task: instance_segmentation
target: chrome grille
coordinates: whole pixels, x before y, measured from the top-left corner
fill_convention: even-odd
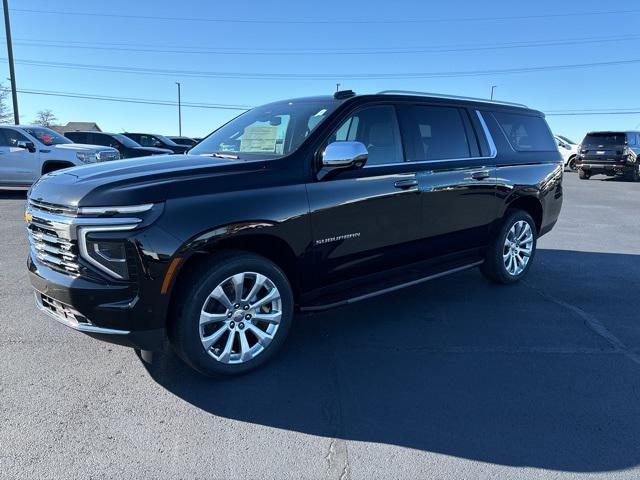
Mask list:
[[[116,160],[120,159],[120,157],[119,152],[113,151],[100,151],[102,152],[98,152],[98,159],[100,162]]]
[[[75,207],[71,207],[67,206],[54,204],[46,202],[30,199],[29,204],[31,208],[53,214],[58,214],[63,215],[74,216],[77,214],[77,210]]]
[[[33,222],[28,225],[29,239],[34,255],[42,262],[58,270],[75,275],[80,275],[80,266],[78,262],[76,242],[59,237],[55,230]]]

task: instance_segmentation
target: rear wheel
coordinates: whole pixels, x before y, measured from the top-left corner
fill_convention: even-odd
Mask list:
[[[575,156],[569,159],[568,166],[570,170],[570,171],[575,172],[577,169],[576,160]]]
[[[589,173],[582,169],[580,169],[579,172],[579,178],[584,180],[588,180],[589,179],[591,175]]]
[[[481,266],[482,273],[493,282],[504,284],[515,283],[525,276],[531,264],[535,254],[537,241],[537,231],[535,223],[530,215],[522,210],[514,210],[506,218],[493,243],[486,253],[485,261]]]
[[[206,375],[232,375],[246,372],[261,365],[274,355],[282,345],[290,327],[293,316],[293,297],[291,288],[285,275],[275,264],[263,257],[246,253],[238,252],[221,256],[213,260],[209,267],[202,269],[192,277],[189,288],[184,290],[179,301],[178,316],[172,325],[170,334],[171,342],[180,357],[193,368]]]

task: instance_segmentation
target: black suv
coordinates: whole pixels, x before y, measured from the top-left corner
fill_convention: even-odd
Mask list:
[[[128,137],[122,134],[117,134],[93,131],[73,131],[63,134],[68,138],[76,143],[109,146],[117,149],[120,153],[121,159],[157,155],[165,155],[175,153],[171,150],[151,147],[144,147]]]
[[[637,158],[640,153],[640,131],[627,131],[625,132],[591,132],[587,134],[580,145],[576,165],[578,169],[580,178],[585,180],[596,174],[604,174],[610,176],[623,176],[632,181],[640,181],[640,163]]]
[[[184,154],[190,147],[186,145],[176,143],[171,139],[162,135],[141,133],[133,133],[125,132],[124,135],[138,143],[144,147],[153,147],[171,150],[174,154]]]
[[[508,285],[521,279],[533,264],[537,238],[553,229],[562,204],[562,159],[542,113],[518,105],[463,98],[390,91],[356,97],[352,92],[282,101],[255,108],[219,128],[184,156],[171,156],[142,164],[132,160],[49,173],[30,189],[26,213],[31,250],[27,266],[38,306],[57,320],[94,337],[144,350],[161,349],[166,338],[189,365],[206,374],[236,374],[261,365],[282,346],[295,313],[336,307],[477,266],[492,281]]]

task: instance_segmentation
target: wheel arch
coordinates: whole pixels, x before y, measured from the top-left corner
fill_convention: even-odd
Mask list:
[[[543,217],[543,207],[541,201],[535,196],[527,195],[529,196],[522,196],[515,198],[507,204],[507,207],[502,218],[504,219],[510,210],[514,210],[518,209],[527,212],[534,220],[538,234],[540,233],[542,227]]]
[[[258,232],[231,234],[229,232],[241,227],[234,225],[202,235],[193,241],[187,243],[176,256],[183,258],[175,273],[167,292],[169,298],[168,313],[166,320],[167,324],[173,316],[181,290],[188,287],[188,278],[193,275],[201,268],[206,268],[209,262],[214,261],[215,255],[226,252],[243,252],[256,254],[266,258],[274,263],[282,270],[289,281],[294,295],[294,302],[297,303],[299,296],[299,275],[297,259],[293,249],[284,239],[270,231]]]

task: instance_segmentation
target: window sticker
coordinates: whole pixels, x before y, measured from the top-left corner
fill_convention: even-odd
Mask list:
[[[240,152],[254,152],[275,153],[278,130],[278,126],[264,125],[253,125],[246,128],[245,129],[240,142]]]

